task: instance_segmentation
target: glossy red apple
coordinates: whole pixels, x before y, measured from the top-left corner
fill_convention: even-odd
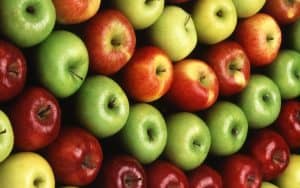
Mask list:
[[[173,164],[167,161],[160,160],[156,160],[156,161],[152,163],[146,168],[147,182],[147,187],[150,188],[187,188],[189,187],[188,180],[184,172],[177,167]]]
[[[132,25],[126,17],[120,11],[116,10],[107,9],[101,11],[88,21],[84,29],[84,40],[88,50],[90,59],[90,70],[96,73],[107,75],[111,75],[119,71],[129,60],[133,54],[136,44],[136,38],[134,29]]]
[[[0,102],[4,102],[9,100],[13,98],[20,93],[23,89],[25,84],[27,73],[27,67],[26,60],[21,50],[12,44],[3,40],[0,39]]]
[[[57,100],[50,92],[45,89],[41,87],[31,87],[25,89],[16,99],[11,102],[9,113],[9,118],[11,122],[14,132],[15,146],[18,150],[25,151],[34,151],[42,148],[46,146],[55,140],[60,130],[61,116],[61,110],[59,104]]]
[[[240,92],[247,86],[250,76],[250,63],[248,58],[246,54],[242,48],[237,42],[233,41],[224,41],[211,46],[208,51],[206,55],[206,60],[214,70],[218,78],[219,82],[219,89],[220,95],[229,96]]]
[[[176,106],[178,109],[191,112],[206,109],[213,105],[217,99],[219,92],[219,83],[216,75],[214,71],[206,62],[196,59],[187,59],[177,62],[174,66],[174,74],[172,83],[171,87],[167,93],[166,97],[168,101]]]
[[[172,62],[168,56],[164,51],[157,47],[153,46],[146,46],[136,50],[132,58],[127,64],[122,71],[122,86],[130,97],[137,101],[144,102],[151,102],[156,100],[163,96],[169,89],[171,85],[173,78],[173,66]]]

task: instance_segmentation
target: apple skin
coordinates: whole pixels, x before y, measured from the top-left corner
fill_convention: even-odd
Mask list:
[[[76,24],[81,23],[86,21],[95,15],[99,9],[101,4],[101,0],[54,0],[51,2],[53,2],[56,12],[56,19],[58,23],[63,24]]]
[[[196,28],[198,36],[198,42],[206,44],[215,44],[224,40],[230,36],[233,32],[237,24],[237,13],[234,5],[232,0],[196,0],[193,6],[192,15]]]
[[[216,74],[219,81],[219,89],[220,95],[224,96],[228,96],[236,94],[240,92],[245,88],[248,83],[250,76],[250,62],[246,54],[240,45],[236,41],[227,40],[211,46],[206,54],[206,60],[212,68]]]
[[[287,31],[287,43],[289,48],[298,52],[300,52],[300,40],[298,36],[299,36],[300,32],[300,19],[290,24]]]
[[[13,149],[14,145],[14,134],[11,123],[7,115],[1,109],[0,112],[0,146],[1,144],[0,151],[0,163],[4,161],[11,153]]]
[[[248,122],[249,128],[254,129],[258,129],[266,127],[271,125],[277,118],[280,112],[281,104],[281,99],[280,92],[276,84],[268,77],[264,75],[260,74],[252,74],[250,78],[249,82],[246,88],[241,92],[237,98],[237,103],[241,108],[244,112],[247,118]]]
[[[193,20],[190,14],[182,8],[178,6],[172,5],[166,5],[163,12],[156,22],[146,29],[147,35],[149,39],[151,44],[160,48],[166,52],[172,61],[179,61],[187,57],[195,49],[197,42],[197,34],[195,25]]]
[[[102,165],[103,155],[101,146],[97,138],[87,131],[81,128],[75,127],[69,126],[71,127],[63,127],[60,132],[56,140],[46,147],[43,151],[45,157],[53,169],[56,181],[63,184],[78,186],[82,186],[87,185],[94,181]]]
[[[266,2],[266,0],[233,0],[233,2],[236,8],[237,14],[239,18],[246,18],[254,15],[260,11],[262,9]]]
[[[203,61],[198,59],[185,59],[173,65],[173,80],[171,86],[166,95],[167,100],[172,104],[179,109],[184,111],[193,112],[206,109],[212,106],[216,101],[218,97],[219,93],[219,83],[216,75],[213,69],[207,64]]]
[[[147,185],[147,187],[152,188],[167,188],[171,187],[182,188],[187,188],[189,187],[188,180],[184,172],[172,163],[162,160],[156,160],[156,161],[152,163],[146,167]]]
[[[184,170],[191,170],[202,164],[206,158],[208,154],[211,144],[211,138],[209,130],[205,122],[201,118],[196,115],[192,113],[186,112],[178,112],[168,116],[166,119],[167,125],[167,144],[165,148],[164,155],[167,159],[180,168]],[[184,153],[186,155],[181,155]]]
[[[110,75],[117,73],[129,60],[132,56],[134,52],[136,44],[136,39],[135,32],[133,27],[129,21],[122,12],[116,10],[110,9],[105,9],[107,10],[102,10],[88,21],[84,29],[84,40],[88,50],[89,54],[90,64],[90,70],[97,74]]]
[[[262,181],[261,188],[279,188],[279,187],[269,182],[264,181],[263,183]]]
[[[88,54],[86,47],[82,40],[76,35],[68,31],[60,30],[56,30],[51,33],[49,37],[48,37],[37,47],[35,67],[36,77],[39,82],[50,91],[58,98],[65,98],[70,96],[74,94],[79,88],[82,84],[87,74],[89,61]]]
[[[30,188],[34,187],[45,188],[55,188],[55,178],[51,167],[44,157],[36,153],[30,152],[19,152],[10,155],[7,159],[0,164],[0,187],[6,188]]]
[[[166,0],[166,2],[173,4],[178,4],[185,3],[193,0]]]
[[[264,66],[268,64],[271,64],[276,57],[280,48],[282,40],[282,36],[280,27],[274,19],[270,15],[263,13],[258,13],[253,16],[247,18],[240,21],[239,22],[235,31],[235,40],[242,46],[246,53],[250,61],[251,65],[259,67],[260,66]]]
[[[20,94],[24,87],[26,81],[27,75],[27,63],[22,51],[17,47],[11,43],[3,40],[0,40],[0,81],[1,79],[0,86],[0,102],[5,102],[12,99],[19,94]]]
[[[128,95],[136,101],[143,102],[151,102],[156,100],[164,96],[171,86],[173,79],[173,65],[167,54],[159,48],[154,46],[146,46],[136,50],[132,58],[122,70],[122,79],[121,84],[124,89]]]
[[[125,93],[119,85],[115,81],[110,78],[106,76],[100,75],[95,75],[87,78],[77,93],[74,100],[75,104],[75,109],[77,117],[81,125],[88,129],[88,130],[99,138],[105,138],[113,135],[120,131],[125,124],[129,115],[129,102],[127,97]]]
[[[165,120],[163,116],[158,109],[149,104],[145,103],[137,103],[129,107],[130,109],[129,116],[125,125],[120,131],[119,134],[120,140],[126,151],[132,155],[136,158],[143,164],[148,164],[152,162],[158,158],[161,154],[166,146],[167,140],[167,129]]]
[[[51,0],[42,0],[44,1],[36,0],[2,0],[0,3],[0,32],[7,37],[12,41],[18,46],[23,47],[31,47],[39,43],[45,39],[52,31],[54,27],[56,18],[55,9],[53,4]]]

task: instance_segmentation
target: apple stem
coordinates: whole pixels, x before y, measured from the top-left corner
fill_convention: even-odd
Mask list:
[[[267,41],[271,41],[274,40],[274,37],[270,35],[267,35],[267,39],[266,37]]]
[[[156,70],[156,74],[158,75],[162,75],[160,74],[166,72],[166,69],[160,66],[158,66]]]
[[[241,71],[241,68],[238,68],[236,64],[232,63],[229,65],[229,69],[233,71],[238,70],[236,71]]]
[[[4,134],[8,131],[5,129],[1,131],[0,130],[0,134]]]
[[[113,109],[116,105],[116,98],[114,97],[112,98],[111,98],[108,104],[108,108]]]
[[[111,40],[111,44],[114,46],[120,46],[121,44],[121,43],[119,39],[114,38]]]
[[[185,29],[186,27],[189,22],[191,18],[191,16],[189,15],[187,15],[184,23]]]
[[[72,74],[73,75],[81,80],[83,80],[83,77],[82,77],[73,71],[71,69],[70,71]]]
[[[35,12],[35,10],[33,6],[29,6],[26,8],[26,12],[30,14],[34,14]]]
[[[44,119],[49,113],[51,110],[51,106],[49,105],[45,106],[47,107],[42,107],[38,113],[38,115],[40,119]]]

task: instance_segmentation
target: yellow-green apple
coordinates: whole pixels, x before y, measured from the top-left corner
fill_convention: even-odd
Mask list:
[[[166,52],[172,61],[177,61],[181,60],[190,55],[196,46],[197,42],[197,34],[193,19],[189,13],[182,8],[178,6],[172,5],[166,5],[162,14],[155,23],[150,26],[147,30],[147,35],[150,40],[151,44],[159,47]]]
[[[206,109],[213,105],[217,99],[219,94],[219,83],[216,75],[213,69],[205,62],[201,60],[197,59],[185,59],[176,63],[173,68],[173,80],[171,86],[166,95],[167,100],[181,110],[188,111],[197,111]]]
[[[0,0],[0,31],[3,35],[7,37],[12,41],[18,46],[23,47],[30,47],[35,45],[39,43],[45,39],[52,31],[54,27],[56,18],[55,8],[51,0]]]
[[[287,39],[287,43],[289,48],[298,52],[300,52],[300,37],[299,39],[300,31],[300,19],[298,19],[298,20],[290,24],[287,31],[286,30],[287,35],[286,33]]]
[[[151,102],[156,100],[160,98],[167,93],[170,87],[173,79],[173,66],[172,62],[168,56],[164,51],[157,47],[153,46],[145,46],[136,50],[133,56],[128,63],[122,70],[122,76],[121,85],[124,89],[128,95],[136,101],[145,102]]]
[[[63,30],[58,30],[52,32],[37,48],[35,52],[36,57],[35,68],[36,77],[39,82],[50,91],[58,98],[65,98],[70,96],[74,94],[79,88],[83,82],[87,74],[89,62],[88,53],[85,45],[81,39],[75,34],[71,32]]]
[[[7,159],[0,164],[0,187],[3,188],[21,188],[19,187],[26,188],[55,188],[55,178],[51,167],[44,157],[36,153],[30,152],[19,152],[10,155]]]
[[[249,82],[246,88],[240,93],[238,97],[237,102],[244,112],[247,118],[248,122],[250,128],[254,129],[258,129],[266,127],[271,125],[277,118],[280,112],[281,104],[281,99],[280,92],[276,84],[268,77],[264,75],[260,74],[252,74],[250,78]]]
[[[263,181],[261,185],[261,188],[280,188],[274,184],[273,184],[269,182]]]
[[[0,163],[6,159],[11,153],[13,149],[14,145],[14,134],[11,123],[8,117],[4,112],[0,110],[0,149]]]
[[[266,2],[266,0],[233,0],[233,2],[236,8],[237,14],[239,18],[244,18],[252,16],[259,12],[262,9]]]
[[[125,124],[127,120],[129,113],[129,102],[127,97],[125,93],[121,87],[112,79],[106,76],[100,75],[94,75],[87,78],[77,93],[75,97],[75,107],[76,115],[81,125],[88,129],[88,130],[99,138],[103,138],[111,136],[118,132]]]
[[[233,41],[226,40],[218,43],[209,47],[209,48],[205,55],[206,56],[206,60],[213,69],[216,74],[219,81],[219,91],[220,95],[224,96],[228,96],[236,94],[240,92],[247,86],[250,76],[250,63],[248,58],[246,54],[242,48],[237,42]]]
[[[84,40],[88,50],[89,54],[90,64],[90,70],[97,74],[110,75],[114,74],[120,70],[129,60],[133,54],[135,49],[136,43],[136,39],[135,32],[133,27],[129,21],[121,11],[110,9],[105,9],[107,10],[102,10],[88,21],[84,29]]]
[[[127,1],[121,0],[112,0],[111,2],[114,8],[115,8],[123,12],[125,15],[133,25],[135,29],[139,30],[147,28],[155,22],[163,12],[165,0],[125,0]]]
[[[239,21],[238,25],[235,32],[235,38],[238,43],[242,46],[246,53],[250,61],[251,65],[256,66],[264,66],[268,64],[271,64],[276,57],[280,48],[282,39],[281,33],[281,29],[277,23],[274,18],[267,14],[263,13],[257,13],[257,14]]]
[[[55,8],[56,14],[56,19],[58,23],[63,24],[76,24],[81,23],[86,21],[95,15],[99,9],[100,8],[101,0],[52,0],[53,3]]]
[[[178,112],[167,116],[166,120],[167,124],[167,144],[165,148],[164,155],[167,159],[177,166],[184,170],[191,170],[197,167],[203,163],[207,156],[211,145],[211,136],[208,128],[205,122],[201,118],[196,115],[192,113],[186,112]]]
[[[210,44],[214,44],[224,40],[230,36],[234,31],[237,24],[238,19],[236,10],[232,0],[196,0],[193,6],[192,15],[196,28],[198,36],[198,39],[200,43]]]
[[[8,101],[12,99],[19,94],[20,94],[24,87],[26,81],[27,73],[27,63],[22,51],[17,47],[11,43],[0,39],[0,95],[0,102],[4,102]]]

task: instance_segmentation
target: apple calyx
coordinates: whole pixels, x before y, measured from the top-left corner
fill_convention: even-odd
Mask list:
[[[33,184],[35,188],[41,188],[43,184],[43,180],[42,179],[38,177],[39,178],[34,179],[34,180]]]
[[[246,182],[247,180],[246,185],[247,183],[247,187],[252,187],[253,185],[254,183],[255,185],[256,180],[256,176],[252,174],[249,174],[247,177]]]
[[[234,126],[231,130],[231,134],[235,137],[239,135],[239,129],[235,127]]]
[[[147,136],[150,142],[153,141],[155,137],[152,129],[150,128],[148,128],[147,131]]]
[[[285,164],[287,162],[283,159],[285,159],[284,155],[284,151],[280,150],[276,150],[273,154],[272,157],[272,161],[276,164],[280,165],[281,166]]]
[[[127,175],[129,176],[124,176],[123,181],[126,188],[131,188],[136,187],[136,184],[137,186],[139,182],[143,180],[142,179],[141,177],[137,177],[132,175]]]
[[[219,18],[222,18],[224,13],[223,14],[223,10],[219,9],[221,10],[219,10],[216,12],[216,16]]]
[[[96,167],[97,166],[93,163],[91,155],[88,155],[88,154],[84,156],[81,166],[84,168],[91,169],[95,169]]]
[[[50,113],[52,109],[50,105],[46,105],[48,106],[43,106],[38,110],[37,114],[39,119],[42,120],[46,119],[47,117]]]
[[[14,77],[18,77],[19,73],[18,64],[16,63],[12,63],[8,65],[7,70],[9,76]]]
[[[35,12],[35,7],[31,5],[27,7],[26,6],[26,11],[28,14],[32,14],[32,16]]]
[[[3,134],[4,134],[8,131],[5,129],[4,129],[0,131],[0,135]]]
[[[262,96],[262,100],[266,103],[268,103],[270,99],[270,95],[267,93]]]

